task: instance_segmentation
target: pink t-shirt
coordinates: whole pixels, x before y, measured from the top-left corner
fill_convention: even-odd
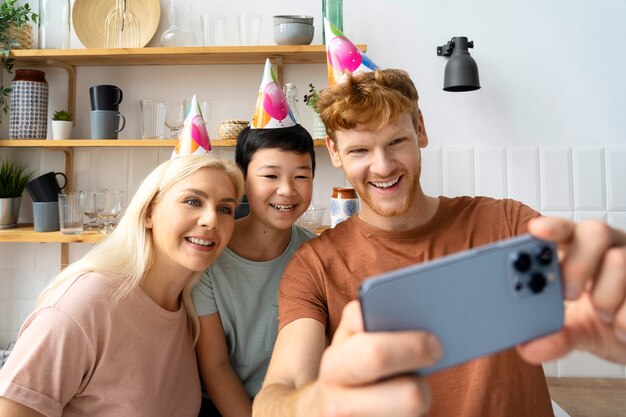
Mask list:
[[[164,416],[197,416],[200,407],[201,393],[192,336],[188,318],[183,307],[174,312],[163,309],[139,288],[115,306],[111,297],[116,287],[112,279],[100,273],[88,273],[67,282],[57,289],[46,302],[28,317],[21,330],[14,349],[0,373],[0,395],[31,408],[47,416]]]

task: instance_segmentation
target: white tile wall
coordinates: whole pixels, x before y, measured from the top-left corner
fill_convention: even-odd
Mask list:
[[[541,206],[540,201],[539,178],[539,157],[537,148],[513,148],[507,150],[507,179],[508,197],[525,203],[534,209],[539,210]]]
[[[607,149],[606,155],[607,167],[607,184],[608,210],[619,210],[626,211],[626,189],[624,179],[626,179],[626,149]]]
[[[467,195],[474,196],[474,155],[473,148],[461,147],[448,147],[442,150],[442,178],[443,194],[451,197]]]
[[[626,230],[626,188],[623,184],[626,177],[626,148],[576,148],[554,147],[476,148],[451,146],[447,147],[428,147],[422,151],[422,186],[427,195],[486,195],[498,198],[515,198],[546,214],[582,221],[588,219],[599,219]],[[38,293],[60,268],[60,244],[0,243],[0,346],[4,346],[15,337],[22,322],[32,310]],[[77,149],[74,154],[74,189],[120,188],[132,195],[145,175],[160,162],[170,158],[171,149],[131,149]],[[584,353],[576,352],[561,360],[544,364],[545,373],[554,376],[590,376],[626,378],[626,367],[601,360]],[[319,147],[316,151],[317,168],[313,201],[326,206],[333,186],[347,185],[342,170],[333,167],[325,149]],[[11,149],[10,158],[38,166],[41,173],[64,170],[64,162],[61,152],[55,152]],[[94,245],[88,244],[69,244],[69,257],[71,262],[84,255]],[[234,150],[227,148],[217,148],[216,154],[234,160]],[[2,156],[8,152],[0,149]]]
[[[547,149],[540,149],[540,176],[541,210],[555,210],[562,211],[573,210],[571,149],[567,148],[549,148]]]
[[[506,148],[475,148],[475,194],[478,196],[490,196],[496,198],[503,198],[507,197],[507,181]]]
[[[579,148],[572,151],[573,159],[573,181],[574,209],[578,211],[606,211],[606,186],[604,149],[600,148]]]

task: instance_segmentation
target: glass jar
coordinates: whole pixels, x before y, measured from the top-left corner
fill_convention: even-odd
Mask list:
[[[161,46],[165,47],[188,46],[193,46],[195,42],[194,34],[189,25],[191,9],[191,3],[187,1],[182,1],[177,6],[177,1],[173,0],[167,1],[168,19],[169,25],[168,27],[161,36],[160,40]]]
[[[291,83],[285,83],[283,90],[285,96],[290,109],[292,114],[298,124],[300,119],[299,110],[297,106],[298,96],[298,92],[295,84]]]
[[[11,84],[10,101],[9,134],[9,139],[47,139],[48,112],[48,85],[43,71],[28,69],[18,69]]]
[[[68,49],[70,46],[70,0],[39,0],[38,45],[38,49]]]

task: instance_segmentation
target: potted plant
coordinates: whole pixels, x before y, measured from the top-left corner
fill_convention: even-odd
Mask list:
[[[71,131],[73,124],[73,115],[71,112],[64,110],[56,111],[52,117],[52,137],[54,140],[69,139],[71,135]]]
[[[314,85],[315,84],[309,83],[309,92],[304,95],[304,103],[313,110],[313,133],[312,135],[314,139],[319,139],[326,138],[326,130],[324,125],[320,117],[319,112],[317,108],[317,104],[321,90],[319,92]]]
[[[9,95],[12,89],[8,87],[5,88],[2,80],[5,70],[10,74],[13,68],[14,59],[9,57],[9,53],[11,49],[28,49],[32,48],[32,28],[28,22],[37,23],[38,15],[31,10],[29,3],[25,3],[22,5],[16,5],[17,0],[0,0],[0,61],[2,69],[0,73],[0,109],[1,113],[8,114],[9,110]]]
[[[22,194],[26,185],[35,172],[28,170],[26,165],[19,165],[15,163],[5,160],[0,163],[0,229],[8,229],[17,227],[17,221],[19,214],[21,199]]]

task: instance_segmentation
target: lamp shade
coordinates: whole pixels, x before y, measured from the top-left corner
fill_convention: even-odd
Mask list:
[[[456,37],[451,40],[454,45],[452,54],[445,68],[444,79],[444,90],[453,92],[472,91],[480,88],[479,74],[477,64],[468,51],[468,41],[467,37]]]

